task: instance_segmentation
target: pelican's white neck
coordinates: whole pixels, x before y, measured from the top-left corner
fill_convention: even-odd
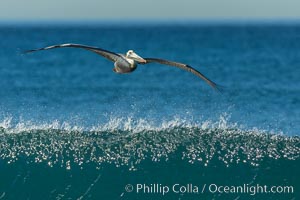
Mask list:
[[[135,65],[136,63],[136,61],[130,58],[126,57],[126,59],[131,65]]]

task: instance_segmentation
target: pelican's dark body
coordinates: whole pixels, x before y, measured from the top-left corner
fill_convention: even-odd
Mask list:
[[[117,73],[130,73],[134,71],[137,67],[137,62],[133,60],[127,58],[123,55],[120,54],[120,56],[116,61],[114,64],[114,66],[113,71]]]

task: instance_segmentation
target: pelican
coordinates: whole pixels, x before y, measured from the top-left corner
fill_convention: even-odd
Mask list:
[[[194,74],[205,81],[209,85],[213,88],[219,90],[219,86],[217,84],[210,80],[197,70],[190,66],[186,64],[181,63],[167,60],[158,58],[143,58],[136,53],[132,50],[129,50],[125,55],[106,50],[96,47],[88,46],[79,44],[75,44],[69,43],[71,44],[63,44],[55,45],[37,49],[28,50],[23,53],[28,53],[37,51],[46,50],[57,48],[69,47],[76,48],[81,48],[98,54],[113,62],[114,62],[114,66],[113,71],[120,74],[131,73],[136,69],[138,64],[142,64],[157,63],[161,64],[180,68]]]

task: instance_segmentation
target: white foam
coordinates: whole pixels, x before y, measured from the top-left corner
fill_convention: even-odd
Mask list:
[[[2,127],[2,128],[6,129],[10,128],[12,119],[12,117],[7,117],[9,118],[5,118],[1,123],[0,121],[0,127]]]
[[[216,158],[228,165],[243,162],[256,166],[260,161],[266,157],[277,159],[281,158],[290,159],[296,159],[299,154],[299,149],[291,139],[277,135],[271,137],[260,130],[250,131],[243,131],[239,129],[236,124],[230,123],[229,115],[224,114],[215,122],[208,120],[195,122],[195,120],[181,118],[177,116],[170,120],[163,120],[159,122],[131,117],[122,118],[118,117],[110,117],[107,122],[91,127],[80,127],[67,122],[59,122],[57,119],[50,123],[34,123],[31,121],[20,121],[14,124],[12,118],[6,118],[0,124],[5,129],[0,131],[3,135],[0,144],[0,158],[7,160],[8,163],[15,162],[21,157],[26,158],[26,162],[45,163],[49,166],[60,165],[68,170],[75,164],[82,167],[86,164],[92,163],[99,166],[103,163],[115,164],[116,166],[127,165],[131,171],[145,159],[149,159],[156,163],[162,160],[168,160],[171,154],[175,154],[181,159],[186,160],[191,163],[199,162],[208,167],[212,159]],[[83,132],[83,130],[90,131],[94,132]],[[285,145],[280,145],[283,141]],[[98,132],[102,132],[98,136]],[[17,133],[25,133],[20,135]],[[125,131],[125,133],[119,131]]]
[[[169,129],[174,128],[196,128],[203,129],[216,128],[220,129],[237,128],[242,128],[238,124],[230,122],[230,115],[226,113],[220,115],[219,120],[215,121],[211,120],[196,120],[188,118],[184,118],[179,116],[175,116],[171,119],[164,119],[159,122],[154,120],[141,118],[127,117],[119,117],[111,116],[104,122],[94,125],[87,127],[77,125],[71,122],[65,121],[54,120],[50,122],[38,122],[21,120],[15,121],[12,117],[8,117],[4,119],[0,123],[0,127],[4,128],[8,132],[13,133],[17,133],[35,130],[45,130],[54,129],[66,131],[95,131],[99,132],[104,131],[113,131],[117,130],[124,131],[130,131],[134,133],[144,131],[157,131]],[[263,130],[257,131],[260,132],[264,132]]]

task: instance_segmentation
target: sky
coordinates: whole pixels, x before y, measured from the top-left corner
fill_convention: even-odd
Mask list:
[[[0,0],[0,21],[18,20],[22,21],[61,20],[121,20],[183,20],[187,19],[206,20],[242,20],[256,20],[262,19],[273,20],[300,19],[300,0]]]

